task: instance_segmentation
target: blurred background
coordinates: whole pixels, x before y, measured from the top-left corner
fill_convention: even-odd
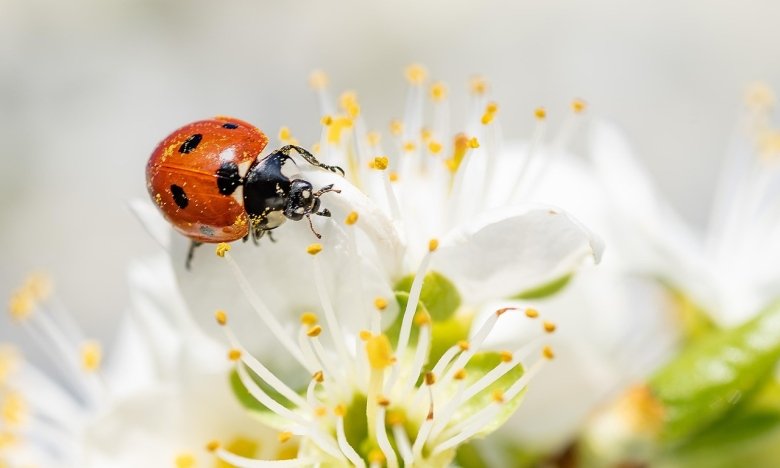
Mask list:
[[[0,0],[0,296],[7,297],[28,272],[41,268],[52,273],[62,300],[81,318],[89,334],[110,336],[116,313],[126,307],[125,267],[129,260],[155,250],[155,245],[126,208],[127,199],[145,197],[144,164],[158,140],[183,123],[217,114],[233,115],[257,124],[275,138],[280,126],[287,124],[305,145],[315,141],[319,131],[318,103],[306,83],[311,69],[327,70],[334,90],[355,89],[370,125],[384,129],[391,118],[401,114],[405,95],[404,66],[415,61],[426,65],[432,77],[449,82],[456,108],[465,96],[468,79],[477,73],[488,77],[501,108],[505,136],[513,139],[529,135],[533,108],[541,104],[562,112],[573,96],[587,100],[593,117],[613,119],[622,125],[660,187],[688,220],[701,226],[706,219],[716,172],[739,114],[744,86],[757,79],[780,84],[780,64],[775,55],[780,38],[780,3],[770,0],[660,0],[627,2],[623,0],[507,0],[503,1],[403,0],[380,2],[363,0],[278,2],[254,0],[209,1],[123,0]],[[5,313],[1,315],[0,339],[12,336]]]

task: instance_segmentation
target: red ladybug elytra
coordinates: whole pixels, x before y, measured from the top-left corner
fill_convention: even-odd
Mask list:
[[[251,236],[255,243],[267,232],[279,226],[288,218],[296,221],[306,217],[314,234],[320,237],[311,224],[311,215],[330,216],[328,209],[320,209],[320,196],[328,192],[340,192],[330,184],[315,191],[310,183],[302,178],[290,179],[296,165],[289,153],[294,150],[310,164],[334,172],[345,174],[341,168],[320,163],[309,151],[295,145],[287,145],[262,158],[258,157],[267,144],[268,138],[261,130],[246,122],[233,118],[221,116],[188,124],[174,131],[159,144],[151,155],[146,167],[147,189],[158,208],[175,229],[192,240],[187,262],[188,268],[195,248],[203,243],[231,242],[242,238],[246,241]]]

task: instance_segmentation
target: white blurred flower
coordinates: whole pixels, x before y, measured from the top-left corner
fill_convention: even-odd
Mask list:
[[[780,244],[777,240],[780,233],[780,132],[770,125],[770,112],[774,103],[773,93],[766,86],[758,85],[749,92],[748,101],[749,112],[727,156],[718,191],[713,198],[713,209],[708,228],[704,233],[697,232],[681,220],[658,194],[644,169],[637,163],[627,142],[614,126],[602,123],[594,128],[592,153],[599,180],[607,189],[614,213],[614,227],[630,234],[618,237],[622,250],[633,254],[632,262],[638,267],[668,283],[705,311],[716,324],[726,326],[742,323],[780,295]]]
[[[209,463],[212,458],[204,446],[209,439],[220,437],[248,455],[276,456],[278,443],[273,432],[247,416],[230,391],[227,362],[219,357],[221,347],[194,327],[184,311],[167,258],[136,262],[130,269],[132,304],[130,314],[121,322],[118,340],[104,364],[101,344],[85,339],[79,327],[51,293],[48,281],[42,276],[31,277],[11,300],[11,314],[18,324],[51,359],[40,368],[22,360],[21,355],[7,344],[0,354],[0,466],[120,467],[159,466],[191,467]]]

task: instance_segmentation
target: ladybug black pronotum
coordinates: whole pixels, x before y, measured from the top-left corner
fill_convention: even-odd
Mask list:
[[[241,120],[227,117],[217,117],[186,125],[174,131],[159,144],[151,155],[146,167],[147,189],[158,208],[175,229],[192,240],[186,263],[189,269],[195,247],[204,243],[219,243],[252,238],[255,243],[267,232],[278,227],[288,218],[297,221],[306,217],[313,232],[319,238],[311,222],[311,215],[330,216],[330,211],[320,208],[320,197],[327,192],[340,192],[330,184],[315,191],[310,181],[294,177],[297,172],[295,163],[289,153],[294,150],[310,164],[343,175],[344,171],[340,167],[321,164],[309,151],[294,145],[288,145],[259,158],[269,139],[261,130]]]

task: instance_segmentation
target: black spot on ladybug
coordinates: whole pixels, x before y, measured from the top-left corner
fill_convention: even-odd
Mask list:
[[[195,150],[201,141],[202,139],[202,134],[193,134],[184,141],[181,145],[179,149],[179,153],[187,154]]]
[[[217,184],[220,193],[224,195],[231,195],[241,183],[241,178],[238,166],[235,162],[230,161],[222,163],[216,172]]]
[[[234,129],[238,128],[238,125],[233,123],[226,123],[222,125],[223,128],[230,129]]]
[[[186,208],[188,206],[189,202],[188,198],[183,188],[177,185],[173,184],[170,188],[174,200],[177,206],[182,209]]]

